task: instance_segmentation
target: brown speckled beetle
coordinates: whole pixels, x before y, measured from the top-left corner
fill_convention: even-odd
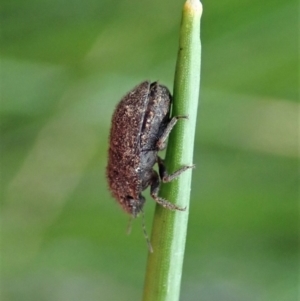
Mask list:
[[[107,169],[108,184],[113,195],[121,205],[125,211],[135,217],[142,211],[145,200],[141,193],[150,185],[152,198],[159,204],[166,208],[173,210],[186,210],[177,206],[158,196],[159,186],[160,182],[158,174],[153,168],[154,164],[158,163],[160,179],[164,182],[168,182],[179,176],[184,171],[195,166],[185,166],[169,176],[167,172],[162,159],[156,153],[165,148],[167,137],[179,118],[187,118],[187,116],[176,116],[170,119],[170,110],[172,99],[170,92],[166,87],[155,82],[145,81],[140,84],[127,94],[120,102],[116,108],[112,118],[112,124],[110,134],[109,155]]]

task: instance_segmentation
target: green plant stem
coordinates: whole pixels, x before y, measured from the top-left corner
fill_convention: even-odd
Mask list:
[[[168,200],[173,202],[178,206],[187,209],[184,211],[171,211],[164,208],[159,205],[156,206],[151,237],[151,241],[154,252],[149,254],[144,289],[143,301],[174,301],[179,300],[182,269],[184,255],[188,218],[191,181],[191,169],[180,175],[178,179],[161,186],[160,196]],[[174,90],[174,100],[172,110],[172,116],[185,115],[189,116],[188,120],[179,120],[170,135],[167,149],[165,162],[170,174],[185,165],[192,165],[194,141],[199,94],[200,78],[201,47],[200,42],[200,20],[202,12],[202,6],[199,0],[187,0],[184,5],[180,31],[179,48],[175,75]]]

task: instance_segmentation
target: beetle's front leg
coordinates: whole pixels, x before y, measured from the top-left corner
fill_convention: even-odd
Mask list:
[[[195,168],[195,165],[188,165],[184,166],[178,170],[171,174],[168,174],[163,160],[158,156],[157,157],[157,162],[158,164],[160,177],[161,179],[164,183],[169,182],[176,178],[185,171],[192,168]]]
[[[186,208],[181,208],[158,196],[159,188],[160,184],[159,177],[156,171],[153,170],[152,173],[151,181],[150,186],[151,184],[150,192],[153,199],[160,205],[170,210],[177,210],[184,211],[185,209]]]
[[[176,116],[172,118],[165,129],[163,133],[157,142],[157,146],[158,150],[163,150],[166,146],[166,141],[171,131],[175,125],[177,123],[178,119],[188,119],[188,116],[187,116],[179,115],[181,116]]]

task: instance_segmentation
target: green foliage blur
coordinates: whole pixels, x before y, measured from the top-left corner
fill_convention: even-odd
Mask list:
[[[125,235],[128,217],[110,195],[105,177],[110,119],[115,106],[124,94],[145,79],[158,80],[172,88],[178,43],[178,37],[183,1],[38,0],[3,0],[1,4],[1,220],[1,301],[140,300],[142,295],[147,249],[141,226],[141,218],[134,221],[131,236]],[[298,2],[272,0],[232,1],[203,1],[201,92],[195,149],[190,216],[183,276],[181,300],[221,301],[271,301],[275,300],[296,301],[298,289],[299,216],[298,197],[298,137],[297,124],[299,109],[298,15]],[[149,233],[155,204],[149,197],[145,207],[147,228]]]

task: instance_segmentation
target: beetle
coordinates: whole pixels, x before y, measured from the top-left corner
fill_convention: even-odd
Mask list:
[[[144,81],[137,86],[121,99],[114,112],[111,124],[108,158],[108,162],[106,171],[109,187],[114,198],[118,201],[125,211],[136,218],[142,210],[145,202],[145,199],[142,193],[149,185],[151,196],[159,205],[171,210],[185,210],[185,208],[181,208],[158,196],[160,181],[165,182],[170,182],[186,170],[194,167],[194,165],[188,166],[184,166],[172,174],[168,174],[163,161],[157,153],[166,147],[166,141],[172,129],[179,119],[187,119],[187,116],[176,116],[172,118],[170,116],[172,97],[167,87],[156,82]],[[156,163],[158,164],[159,175],[153,168]]]

